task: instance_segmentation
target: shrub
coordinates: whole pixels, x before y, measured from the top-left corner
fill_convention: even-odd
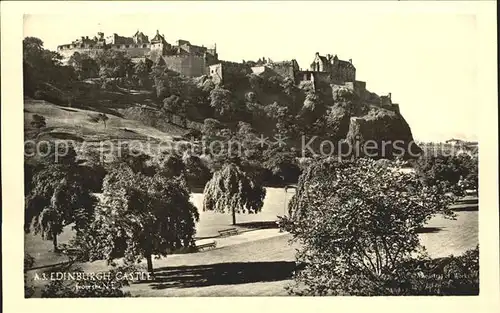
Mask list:
[[[46,120],[44,116],[36,114],[35,113],[32,117],[32,119],[31,123],[30,123],[32,127],[40,129],[41,128],[46,127]]]

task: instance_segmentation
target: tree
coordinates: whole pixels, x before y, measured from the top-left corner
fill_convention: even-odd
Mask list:
[[[89,78],[97,77],[99,73],[99,67],[95,59],[86,54],[81,54],[76,52],[68,59],[68,64],[74,68],[77,75],[80,80],[83,80]]]
[[[232,95],[230,91],[221,87],[217,87],[210,92],[210,105],[215,111],[219,116],[226,118],[230,117],[234,112],[234,104],[232,99]]]
[[[452,155],[440,154],[425,154],[417,160],[415,165],[417,172],[427,184],[435,184],[440,183],[448,185],[450,189],[454,189],[455,192],[460,193],[464,187],[465,188],[477,189],[478,183],[478,159],[467,154]]]
[[[33,178],[32,187],[30,193],[26,196],[25,223],[25,231],[29,233],[32,229],[36,234],[40,233],[42,237],[53,241],[54,251],[58,251],[57,237],[62,231],[64,226],[75,223],[74,228],[78,231],[84,228],[90,223],[93,214],[93,210],[97,200],[86,187],[86,185],[78,170],[66,164],[51,164],[38,171]]]
[[[263,167],[272,173],[273,177],[279,178],[279,182],[282,183],[286,182],[291,183],[296,183],[301,171],[297,161],[295,153],[285,148],[287,147],[274,144],[264,151],[263,158]]]
[[[130,76],[133,71],[133,64],[130,58],[124,52],[115,50],[106,50],[103,52],[98,54],[96,58],[97,65],[99,66],[99,76],[102,78],[114,78]]]
[[[207,166],[198,156],[185,153],[182,158],[186,171],[186,176],[187,182],[190,187],[204,187],[211,177],[211,173],[209,168]]]
[[[27,37],[23,39],[23,67],[24,93],[28,95],[33,96],[36,91],[48,88],[54,89],[54,84],[66,84],[74,79],[74,71],[69,67],[61,65],[62,56],[55,52],[43,48],[43,41],[35,37]]]
[[[139,62],[135,64],[134,69],[134,78],[137,80],[140,87],[147,87],[150,85],[149,76],[149,70],[148,66],[144,61],[140,60]]]
[[[276,133],[283,136],[287,137],[291,136],[294,132],[296,126],[292,120],[288,107],[279,105],[276,101],[270,105],[266,106],[265,109],[267,117],[276,122]]]
[[[171,251],[184,247],[191,247],[194,243],[195,223],[200,218],[197,209],[189,200],[189,193],[184,186],[161,175],[151,177],[136,173],[126,166],[121,166],[114,169],[106,176],[103,188],[103,200],[93,225],[104,240],[100,241],[105,248],[103,253],[110,260],[114,259],[113,251],[123,248],[126,261],[131,262],[137,262],[142,258],[146,258],[149,272],[154,275],[152,260],[153,255],[165,256]]]
[[[256,183],[248,174],[244,172],[235,164],[227,164],[220,170],[215,172],[212,178],[205,187],[204,191],[203,210],[213,211],[222,213],[227,212],[231,212],[232,216],[232,224],[236,226],[236,213],[257,213],[261,211],[263,205],[263,201],[266,193],[264,188]]]
[[[283,221],[292,234],[303,246],[296,256],[303,268],[296,277],[296,289],[292,289],[293,293],[309,295],[377,295],[406,294],[411,288],[411,283],[405,278],[412,275],[411,267],[404,265],[413,260],[421,248],[417,232],[434,214],[443,213],[447,216],[453,216],[447,207],[454,199],[437,186],[425,186],[414,173],[401,172],[399,163],[393,163],[391,167],[381,166],[373,160],[363,159],[342,162],[328,158],[312,165],[300,177],[297,190],[289,206],[290,219]]]

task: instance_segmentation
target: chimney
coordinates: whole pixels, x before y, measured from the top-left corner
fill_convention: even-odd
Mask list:
[[[319,56],[319,52],[316,52],[316,55]]]
[[[352,65],[352,59],[349,59],[349,61]]]
[[[159,35],[159,30],[156,30],[156,34]]]
[[[390,100],[391,98],[391,93],[389,91],[388,96]]]

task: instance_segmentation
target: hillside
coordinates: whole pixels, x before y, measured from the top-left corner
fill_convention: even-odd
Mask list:
[[[399,112],[399,106],[392,103],[390,96],[380,96],[367,90],[364,82],[356,81],[354,75],[348,74],[342,81],[325,76],[328,72],[316,72],[318,80],[303,79],[276,69],[272,70],[254,71],[249,62],[233,63],[221,62],[222,79],[216,80],[212,74],[193,77],[185,76],[167,65],[161,57],[155,61],[134,63],[128,55],[121,51],[108,51],[93,58],[80,56],[71,59],[70,66],[62,65],[57,53],[44,49],[42,41],[36,38],[29,38],[23,41],[24,48],[25,96],[67,107],[55,111],[46,107],[26,104],[26,110],[46,117],[48,125],[41,135],[90,141],[125,139],[147,140],[151,139],[160,140],[188,132],[191,127],[201,131],[205,119],[217,119],[221,124],[220,129],[227,133],[237,134],[242,122],[249,124],[252,133],[270,138],[277,136],[286,137],[289,151],[302,151],[305,137],[318,137],[317,142],[312,145],[317,153],[322,141],[329,140],[338,154],[342,143],[361,144],[369,140],[378,143],[400,140],[402,153],[408,155],[409,143],[413,141],[410,127]],[[376,157],[392,157],[394,148],[382,152],[379,145]],[[101,113],[109,117],[108,126],[98,122]],[[271,62],[268,67],[278,66]]]
[[[116,150],[117,145],[132,142],[140,148],[155,150],[160,148],[160,143],[165,144],[171,143],[174,137],[183,135],[187,130],[174,125],[168,125],[168,128],[163,127],[164,132],[141,122],[123,117],[118,111],[113,114],[107,114],[108,119],[105,124],[95,118],[101,113],[99,111],[59,106],[46,101],[26,98],[24,106],[25,134],[26,139],[33,139],[50,141],[55,140],[71,141],[77,146],[85,142],[85,148],[102,150],[110,152]],[[31,126],[31,122],[35,114],[43,116],[46,121],[46,127],[39,130]]]

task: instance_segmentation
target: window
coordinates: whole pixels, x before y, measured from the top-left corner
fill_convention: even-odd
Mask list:
[[[93,48],[93,45],[89,45],[89,48]]]
[[[82,44],[81,43],[80,48],[84,48],[84,45]]]
[[[144,43],[143,48],[147,48],[147,45],[145,44]]]
[[[125,48],[129,48],[129,45],[125,45]]]
[[[135,45],[135,48],[138,48],[138,45]]]

